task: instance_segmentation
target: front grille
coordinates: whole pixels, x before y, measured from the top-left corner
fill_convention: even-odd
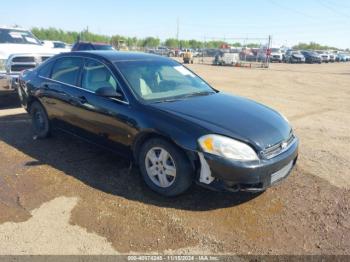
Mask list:
[[[20,57],[14,57],[12,60],[12,62],[18,63],[22,62],[23,63],[28,63],[35,62],[35,58],[32,56],[22,56],[24,57],[18,56]]]
[[[13,64],[11,67],[11,72],[20,72],[24,70],[35,68],[36,65],[31,65],[17,64]]]
[[[25,55],[13,56],[10,62],[10,72],[17,73],[15,72],[20,72],[24,70],[35,68],[37,66],[42,62],[43,62],[51,57],[50,55],[46,54],[41,54],[43,55],[37,54],[27,54]]]
[[[267,148],[261,152],[262,157],[266,159],[270,159],[282,153],[288,149],[292,144],[295,140],[295,137],[293,133],[291,132],[289,137],[285,140]]]

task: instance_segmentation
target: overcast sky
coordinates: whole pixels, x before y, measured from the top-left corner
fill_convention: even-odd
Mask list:
[[[228,39],[245,38],[265,38],[271,33],[275,45],[291,45],[301,42],[313,41],[342,48],[350,48],[350,0],[253,0],[248,1],[222,0],[125,0],[121,1],[117,0],[69,0],[52,1],[46,0],[34,0],[28,1],[22,0],[10,1],[6,0],[1,2],[0,17],[0,25],[10,25],[17,24],[25,28],[38,27],[53,27],[71,30],[80,31],[88,26],[90,31],[97,33],[109,35],[117,34],[136,37],[156,36],[162,39],[176,36],[178,17],[180,22],[179,36],[183,39],[189,39],[208,40],[214,38]]]

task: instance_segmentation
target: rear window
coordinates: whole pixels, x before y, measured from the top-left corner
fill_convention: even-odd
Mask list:
[[[66,58],[61,58],[57,60],[53,68],[52,73],[51,79],[54,80],[64,83],[72,85],[77,85],[78,78],[79,76],[80,68],[82,64],[82,59],[77,57],[64,57]]]
[[[55,61],[50,61],[50,62],[43,64],[44,65],[40,68],[39,72],[39,76],[47,78],[50,78],[51,74],[52,67]]]

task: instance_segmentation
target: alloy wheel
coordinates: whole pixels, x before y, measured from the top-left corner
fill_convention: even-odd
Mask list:
[[[159,147],[152,147],[147,153],[145,159],[145,165],[147,174],[153,183],[159,187],[163,188],[167,188],[171,186],[175,182],[176,174],[176,167],[175,162],[169,152],[163,148]]]

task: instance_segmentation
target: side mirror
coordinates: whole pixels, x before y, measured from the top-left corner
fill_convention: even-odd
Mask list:
[[[100,88],[95,91],[96,95],[97,95],[104,97],[117,98],[121,98],[124,96],[119,92],[115,91],[113,88],[109,87],[102,87]]]

